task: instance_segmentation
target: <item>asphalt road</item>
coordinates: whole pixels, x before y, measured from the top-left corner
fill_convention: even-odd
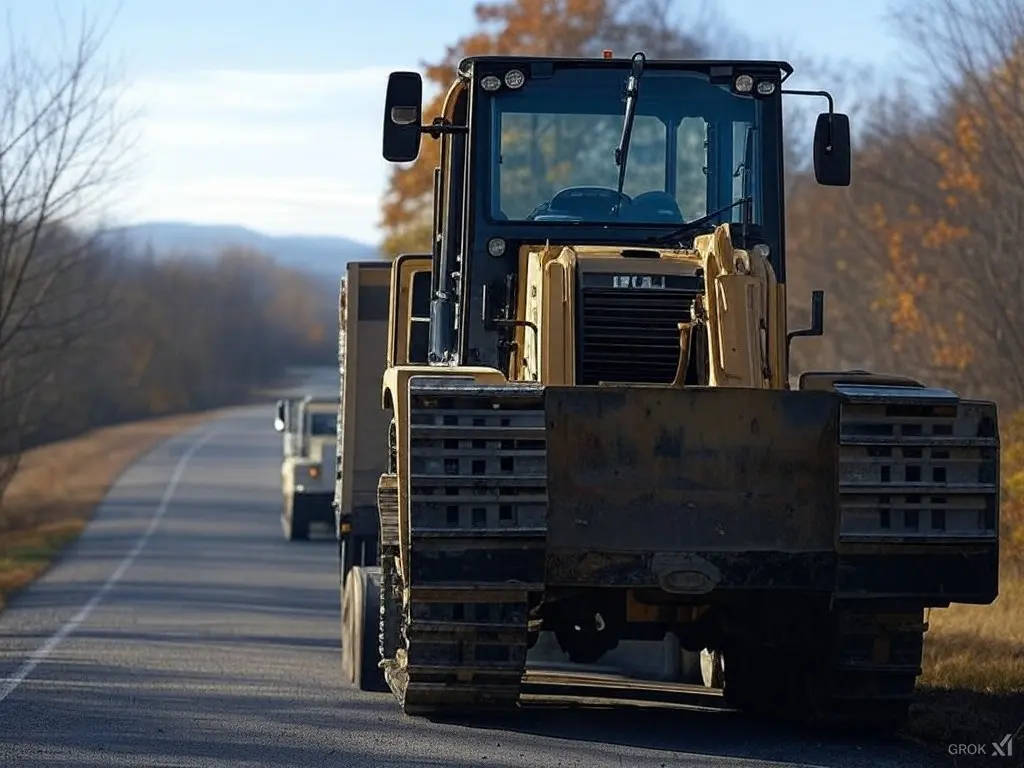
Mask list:
[[[278,523],[280,438],[271,429],[272,408],[247,408],[160,445],[123,475],[82,537],[44,578],[27,590],[0,616],[0,766],[38,766],[386,766],[677,766],[919,766],[940,764],[905,742],[867,743],[829,741],[749,721],[736,714],[669,710],[533,710],[498,721],[451,724],[404,717],[389,694],[362,694],[340,684],[339,613],[335,545],[329,532],[316,542],[285,543]]]

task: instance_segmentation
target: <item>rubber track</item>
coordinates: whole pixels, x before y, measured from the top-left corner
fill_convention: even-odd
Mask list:
[[[408,714],[431,714],[516,708],[526,664],[528,593],[543,587],[546,528],[546,460],[543,400],[539,386],[480,387],[434,379],[429,385],[413,385],[410,407],[410,560],[406,576],[411,586],[410,609],[402,621],[400,649],[387,677]]]

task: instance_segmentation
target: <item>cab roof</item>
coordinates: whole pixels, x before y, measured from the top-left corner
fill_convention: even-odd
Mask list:
[[[789,62],[778,60],[753,60],[735,59],[721,60],[699,59],[666,59],[648,58],[645,62],[645,68],[658,69],[679,69],[702,72],[712,75],[728,75],[734,69],[746,69],[759,70],[772,69],[780,71],[784,74],[783,80],[795,71]],[[508,56],[494,55],[467,56],[460,61],[459,71],[466,65],[485,64],[507,66],[526,66],[538,64],[549,64],[555,67],[606,66],[613,68],[628,68],[632,65],[631,57],[621,57],[605,58],[598,56],[582,57]]]

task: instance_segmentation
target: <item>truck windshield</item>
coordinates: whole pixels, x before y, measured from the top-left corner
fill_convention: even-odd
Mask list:
[[[337,416],[333,413],[312,413],[310,416],[310,431],[312,435],[336,435],[337,423]]]
[[[501,89],[491,100],[491,172],[496,182],[492,185],[491,212],[494,221],[547,221],[676,225],[691,221],[749,195],[753,198],[750,223],[759,223],[761,206],[760,130],[762,102],[709,82],[705,76],[692,72],[659,70],[647,67],[640,86],[621,205],[616,191],[618,176],[615,154],[623,126],[625,69],[579,68],[556,70],[552,77],[528,78],[520,90]],[[746,206],[738,206],[721,214],[720,221],[740,221]]]

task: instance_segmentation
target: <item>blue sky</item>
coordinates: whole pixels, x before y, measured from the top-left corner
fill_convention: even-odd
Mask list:
[[[17,35],[34,44],[54,44],[57,10],[74,21],[85,7],[92,16],[113,20],[105,50],[125,75],[125,103],[137,113],[131,181],[115,199],[111,215],[121,221],[158,219],[240,224],[271,233],[338,234],[368,241],[378,240],[379,205],[389,168],[380,156],[380,123],[387,72],[439,58],[450,43],[473,27],[473,0],[389,0],[380,3],[339,0],[0,0]],[[711,0],[725,15],[729,26],[768,48],[750,52],[751,57],[787,52],[868,64],[895,61],[899,51],[886,23],[887,0],[773,0]],[[805,72],[800,85],[830,86]]]

